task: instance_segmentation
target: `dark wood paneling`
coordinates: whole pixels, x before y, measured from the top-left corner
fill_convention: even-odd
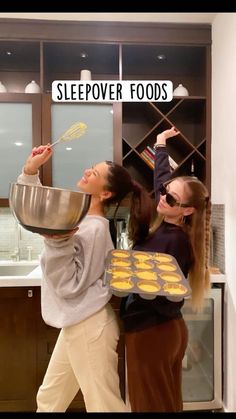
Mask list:
[[[207,24],[182,24],[148,23],[116,22],[112,23],[108,22],[67,22],[32,20],[0,19],[0,38],[5,39],[14,39],[19,38],[23,39],[64,41],[69,40],[88,42],[90,41],[99,43],[104,42],[142,43],[169,44],[176,45],[180,44],[191,45],[201,44],[203,45],[211,43],[211,25]]]
[[[36,324],[35,307],[37,303],[37,297],[34,291],[34,287],[9,287],[0,289],[0,353],[0,412],[7,412],[34,411],[36,408],[36,403],[35,396],[37,388],[36,379]]]

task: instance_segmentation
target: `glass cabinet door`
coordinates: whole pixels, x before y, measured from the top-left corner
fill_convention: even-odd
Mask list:
[[[221,384],[222,378],[222,368],[221,339],[222,335],[221,326],[221,308],[222,288],[214,288],[210,290],[209,297],[205,299],[204,307],[201,313],[197,314],[192,312],[190,302],[190,300],[186,300],[183,310],[183,315],[188,327],[189,336],[188,345],[182,366],[183,367],[182,386],[184,405],[184,410],[198,410],[221,408],[222,404]]]
[[[20,173],[27,157],[30,153],[33,145],[40,144],[41,138],[41,132],[40,97],[35,97],[41,95],[19,94],[1,94],[0,101],[0,144],[1,148],[0,167],[0,177],[1,181],[0,186],[0,206],[8,206],[9,183],[16,181],[17,177]]]
[[[113,160],[113,104],[64,104],[52,103],[50,107],[51,125],[51,139],[48,131],[48,141],[44,135],[44,143],[56,141],[65,132],[76,122],[84,122],[87,126],[86,132],[80,138],[69,141],[63,141],[58,143],[53,150],[53,155],[51,163],[51,178],[46,179],[44,183],[49,184],[55,187],[66,188],[76,190],[76,183],[83,175],[85,169],[89,168],[99,162],[106,160]]]

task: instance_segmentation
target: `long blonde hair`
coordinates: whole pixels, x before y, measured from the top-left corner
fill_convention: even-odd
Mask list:
[[[189,236],[193,254],[193,263],[190,269],[189,276],[189,280],[192,291],[192,308],[197,311],[202,308],[204,296],[210,287],[209,270],[210,236],[211,205],[208,191],[204,184],[196,178],[185,176],[187,177],[181,177],[186,186],[186,191],[188,195],[188,202],[190,206],[194,207],[195,210],[192,214],[185,217],[185,223],[183,224],[183,228]]]
[[[187,201],[190,207],[194,207],[195,211],[190,215],[184,217],[182,225],[183,230],[187,233],[191,244],[193,259],[192,265],[190,269],[188,277],[192,291],[191,301],[193,310],[200,311],[203,305],[204,297],[205,293],[209,290],[210,286],[209,274],[209,270],[210,236],[211,205],[208,191],[204,184],[196,178],[187,176],[182,176],[171,180],[177,179],[184,182],[185,192],[187,197]],[[163,215],[158,215],[150,230],[150,234],[153,234],[160,225],[163,219]]]

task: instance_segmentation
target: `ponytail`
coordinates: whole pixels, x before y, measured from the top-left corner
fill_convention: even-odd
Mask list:
[[[133,180],[133,192],[131,193],[130,216],[128,232],[129,232],[129,237],[133,242],[133,244],[137,244],[145,240],[149,234],[149,230],[150,226],[155,214],[155,210],[154,203],[146,189],[145,189],[137,182]]]
[[[154,202],[145,188],[139,183],[133,180],[127,169],[122,166],[110,161],[105,161],[109,167],[107,179],[107,183],[105,187],[107,190],[112,192],[112,196],[107,199],[104,203],[108,207],[112,204],[116,204],[114,219],[121,202],[125,198],[129,196],[130,208],[130,213],[128,230],[129,238],[135,245],[147,238],[149,232],[149,228],[153,218],[156,213]]]

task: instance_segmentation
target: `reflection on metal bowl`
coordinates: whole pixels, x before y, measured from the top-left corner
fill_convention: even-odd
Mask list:
[[[91,195],[86,193],[51,187],[35,185],[24,185],[15,183],[11,183],[9,193],[9,203],[11,211],[18,222],[26,229],[32,232],[43,234],[63,234],[77,227],[87,213],[91,202]]]

